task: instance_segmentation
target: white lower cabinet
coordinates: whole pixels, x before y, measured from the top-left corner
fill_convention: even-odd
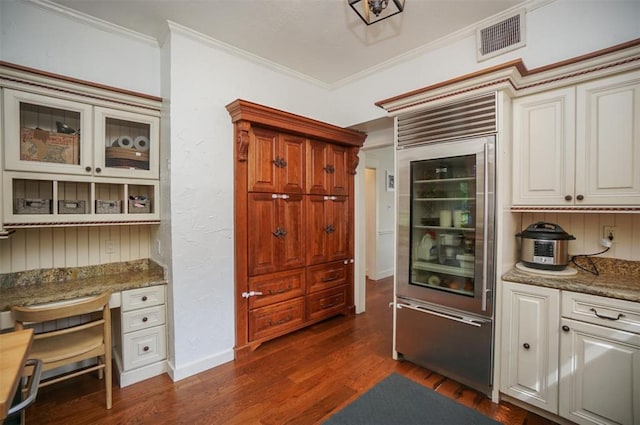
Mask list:
[[[640,424],[640,303],[626,301],[531,285],[503,282],[503,300],[501,380],[500,387],[502,393],[579,424],[611,424],[634,425]]]
[[[559,321],[560,294],[558,290],[548,288],[503,282],[503,313],[505,317],[502,330],[502,346],[501,389],[503,393],[550,412],[557,413],[558,405],[558,357],[559,331],[557,325]]]
[[[114,352],[121,388],[167,371],[166,322],[165,287],[161,285],[136,289],[122,292],[120,314],[113,317],[113,326],[115,346]]]
[[[561,416],[579,424],[611,424],[634,425],[640,424],[640,304],[594,296],[563,291],[560,345],[560,383],[559,412]]]

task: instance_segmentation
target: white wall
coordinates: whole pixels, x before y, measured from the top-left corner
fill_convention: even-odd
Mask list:
[[[375,269],[368,272],[371,279],[381,279],[393,275],[394,271],[395,231],[395,191],[388,191],[386,187],[386,173],[394,174],[395,165],[394,158],[394,145],[390,146],[380,147],[365,150],[367,168],[376,168],[376,183],[375,181],[377,203],[375,215],[376,217],[375,236],[376,240],[375,247]]]
[[[91,23],[79,15],[73,15],[51,5],[47,6],[21,1],[0,1],[0,56],[1,60],[80,79],[153,95],[160,96],[159,50],[157,42],[148,37],[131,33],[114,32],[112,29]]]
[[[233,292],[233,154],[232,125],[224,106],[238,97],[343,126],[364,122],[385,115],[373,102],[520,57],[531,68],[548,64],[639,37],[640,1],[575,1],[561,0],[527,14],[527,47],[480,64],[475,61],[475,41],[471,35],[458,39],[444,48],[430,48],[403,63],[382,70],[329,92],[230,52],[207,39],[201,39],[175,26],[162,49],[141,38],[105,30],[24,2],[0,2],[0,59],[96,82],[167,97],[167,110],[171,114],[170,122],[163,123],[163,142],[170,141],[169,151],[163,155],[163,179],[170,173],[170,187],[163,187],[172,198],[164,200],[163,213],[170,212],[170,217],[165,217],[157,235],[161,242],[160,257],[170,263],[171,283],[170,291],[173,345],[170,349],[174,378],[179,379],[230,359],[234,343]],[[362,192],[364,173],[359,165],[356,201]],[[360,229],[362,210],[356,206],[356,228]],[[356,298],[361,299],[362,293],[356,288]],[[359,258],[360,247],[356,247],[356,262]],[[170,172],[165,161],[171,157]]]

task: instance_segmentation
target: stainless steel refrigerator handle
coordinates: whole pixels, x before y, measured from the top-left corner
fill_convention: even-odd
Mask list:
[[[449,315],[442,313],[436,312],[431,310],[410,305],[401,303],[397,303],[396,305],[398,309],[406,308],[412,310],[423,313],[425,313],[446,319],[477,327],[481,327],[483,323],[479,323],[471,319],[466,319],[462,317],[455,316]]]
[[[482,312],[487,310],[487,296],[488,288],[487,284],[488,272],[487,258],[488,254],[488,217],[489,209],[488,200],[489,178],[488,145],[486,142],[484,145],[484,200],[483,205],[484,213],[483,240],[483,251],[484,259],[483,257],[482,276],[483,280],[482,287],[482,301],[481,308]]]

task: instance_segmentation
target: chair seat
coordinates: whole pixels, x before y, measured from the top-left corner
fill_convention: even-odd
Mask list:
[[[103,329],[99,326],[97,326],[73,333],[59,336],[55,338],[35,340],[34,339],[30,353],[31,358],[41,359],[44,364],[44,370],[48,370],[47,365],[63,360],[81,356],[86,353],[89,353],[103,345]]]

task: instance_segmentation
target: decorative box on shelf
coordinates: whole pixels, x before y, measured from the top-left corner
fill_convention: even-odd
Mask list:
[[[83,200],[58,200],[58,214],[86,214],[86,202]]]
[[[57,133],[39,129],[21,127],[20,152],[20,160],[68,164],[79,164],[79,134],[69,134]]]
[[[51,214],[51,206],[52,202],[51,199],[29,198],[17,198],[15,201],[15,205],[14,212],[17,214]]]
[[[148,199],[128,199],[128,209],[129,213],[150,213],[151,209],[151,201]]]
[[[95,210],[96,214],[120,214],[122,210],[121,209],[122,201],[118,200],[96,200],[96,208]]]
[[[105,151],[105,165],[109,167],[133,169],[149,170],[149,151],[142,151],[135,148],[117,147],[107,147]]]

